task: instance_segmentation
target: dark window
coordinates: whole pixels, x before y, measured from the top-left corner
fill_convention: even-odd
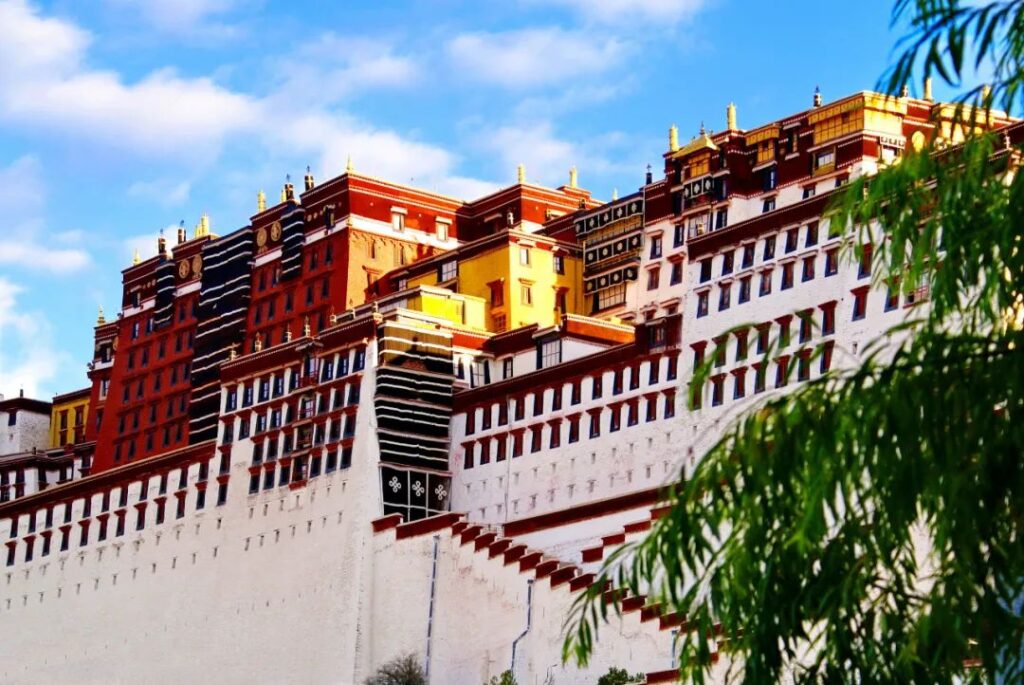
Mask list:
[[[706,258],[700,262],[700,281],[701,283],[709,281],[712,276],[712,262],[711,258]]]
[[[810,247],[818,244],[819,234],[819,225],[817,221],[807,224],[806,231],[805,247]]]
[[[802,265],[802,281],[806,282],[813,279],[815,274],[815,270],[816,256],[810,256],[805,258],[804,259]]]
[[[721,275],[724,276],[732,273],[734,266],[734,251],[731,250],[723,254]]]
[[[763,260],[766,261],[774,258],[775,252],[776,237],[774,235],[766,237],[763,252]]]
[[[788,253],[795,251],[798,246],[798,229],[794,228],[787,231],[786,233],[785,248],[785,252]]]
[[[852,318],[854,320],[860,320],[864,318],[866,313],[867,295],[867,290],[860,290],[854,293],[853,313]]]
[[[826,251],[825,276],[827,277],[835,275],[838,271],[838,248],[833,248]]]
[[[719,294],[720,294],[718,306],[718,310],[721,311],[727,310],[730,306],[731,302],[731,283],[725,283],[720,286]]]
[[[782,265],[782,278],[781,289],[784,290],[792,288],[793,284],[794,270],[794,262],[789,262]]]
[[[738,299],[738,303],[744,303],[749,301],[751,288],[751,276],[746,276],[740,280],[740,285]]]
[[[708,301],[709,299],[707,290],[703,292],[698,293],[697,310],[696,316],[699,318],[706,316],[708,313]]]

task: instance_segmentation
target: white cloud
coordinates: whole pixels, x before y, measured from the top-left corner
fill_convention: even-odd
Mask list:
[[[526,0],[531,3],[564,6],[578,13],[584,20],[610,24],[638,20],[648,22],[663,22],[674,23],[691,18],[707,4],[705,0]]]
[[[22,388],[27,396],[39,398],[47,396],[52,390],[47,383],[57,377],[60,369],[70,363],[70,356],[55,349],[53,327],[42,313],[37,311],[21,311],[18,306],[18,298],[25,289],[4,277],[0,277],[0,393],[8,397],[13,396]]]
[[[117,9],[135,11],[149,24],[156,29],[163,32],[193,37],[199,32],[205,37],[228,37],[236,33],[234,27],[214,20],[237,8],[242,3],[238,0],[106,0]]]
[[[477,32],[458,35],[446,45],[448,57],[459,72],[484,82],[515,88],[544,86],[579,79],[603,72],[620,63],[633,48],[619,38],[579,31],[569,31],[555,27],[544,27],[502,32]]]
[[[410,84],[419,74],[418,66],[411,58],[398,54],[394,45],[388,40],[343,36],[330,31],[288,53],[287,57],[271,61],[271,70],[277,81],[273,98],[294,110],[302,106],[337,102],[360,90],[401,87]]]
[[[299,52],[311,63],[324,63],[279,78],[280,90],[262,99],[225,88],[206,78],[184,78],[169,70],[156,71],[131,84],[115,73],[88,68],[86,61],[91,35],[67,21],[43,16],[24,0],[0,0],[0,120],[114,146],[130,153],[182,159],[193,158],[198,148],[206,161],[215,159],[224,143],[235,140],[255,140],[282,159],[317,158],[324,173],[331,175],[342,172],[346,158],[352,154],[361,170],[405,181],[442,183],[452,172],[456,157],[439,147],[409,139],[397,132],[367,125],[341,111],[332,111],[328,106],[358,88],[407,83],[416,73],[412,62],[395,54],[387,43],[360,39],[346,41],[329,33]],[[300,87],[319,92],[311,106],[298,107],[284,99]],[[137,194],[156,189],[140,185]],[[336,76],[339,85],[323,86]],[[184,186],[172,187],[183,196]]]
[[[114,72],[89,69],[84,62],[92,36],[68,21],[42,16],[24,0],[0,0],[0,118],[30,127],[53,129],[73,134],[84,134],[101,142],[139,151],[185,154],[196,147],[216,147],[228,132],[252,123],[258,113],[253,99],[224,89],[208,79],[185,79],[168,70],[157,71],[134,83],[126,83]]]
[[[171,207],[180,205],[189,199],[191,187],[191,182],[186,180],[162,179],[158,179],[150,181],[138,181],[130,185],[127,191],[129,196],[152,201],[164,207]]]
[[[70,231],[59,235],[63,240],[55,241],[47,235],[41,215],[44,194],[41,168],[37,158],[30,156],[25,156],[15,160],[6,167],[0,167],[0,215],[5,217],[5,229],[0,235],[0,265],[15,268],[22,268],[59,274],[75,272],[86,266],[90,260],[87,252],[73,245],[78,240],[68,240],[74,236]],[[59,242],[65,246],[56,248],[53,242]]]

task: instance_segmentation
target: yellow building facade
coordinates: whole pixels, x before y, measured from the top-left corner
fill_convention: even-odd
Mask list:
[[[88,408],[90,396],[90,388],[84,388],[73,392],[55,396],[52,403],[50,429],[50,447],[57,447],[84,442],[88,417]]]
[[[544,327],[558,324],[563,314],[581,314],[584,306],[580,285],[582,281],[582,258],[577,246],[542,236],[509,230],[467,245],[393,274],[399,288],[412,288],[418,286],[440,286],[483,302],[485,330],[496,333],[534,324]]]

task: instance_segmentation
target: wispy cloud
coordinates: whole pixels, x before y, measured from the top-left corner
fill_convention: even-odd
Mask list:
[[[76,234],[69,232],[60,233],[61,241],[53,240],[54,236],[48,236],[41,214],[44,194],[43,176],[39,162],[34,156],[22,156],[5,167],[0,167],[0,215],[5,216],[6,228],[0,235],[0,266],[32,270],[58,274],[77,272],[90,262],[88,253],[77,245]]]
[[[197,37],[225,39],[235,36],[238,32],[237,27],[225,21],[226,15],[247,3],[242,0],[105,0],[108,4],[121,11],[127,10],[134,11],[148,25],[160,32],[193,39]]]
[[[634,21],[675,23],[692,17],[707,5],[706,0],[525,0],[526,3],[566,7],[579,14],[583,20],[610,24]]]
[[[165,179],[157,179],[149,181],[138,181],[131,184],[127,190],[129,196],[153,201],[163,207],[172,207],[180,205],[188,200],[191,188],[191,182],[187,180]]]
[[[458,35],[446,44],[446,52],[453,66],[462,73],[483,82],[513,88],[535,87],[567,82],[602,73],[619,64],[631,51],[631,46],[620,38],[552,27],[541,27],[502,32],[475,32]]]
[[[48,383],[59,376],[61,368],[70,364],[70,357],[55,348],[53,327],[42,312],[21,308],[19,302],[20,296],[27,293],[24,288],[5,277],[0,277],[0,394],[10,397],[23,389],[28,396],[40,397],[53,391]]]

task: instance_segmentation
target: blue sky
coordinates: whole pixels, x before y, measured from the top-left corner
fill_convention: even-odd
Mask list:
[[[560,185],[575,163],[581,184],[602,198],[639,187],[648,162],[657,167],[672,122],[686,140],[704,124],[721,129],[727,102],[737,103],[740,127],[750,127],[807,107],[817,84],[827,100],[874,86],[891,55],[890,0],[761,2],[749,0],[422,0],[363,2],[227,0],[0,0],[0,209],[5,219],[0,235],[0,393],[46,396],[84,386],[97,307],[118,311],[121,274],[135,248],[152,255],[158,231],[184,220],[190,229],[207,210],[215,232],[225,233],[247,223],[260,188],[274,201],[287,173],[299,179],[308,163],[319,180],[340,174],[350,154],[358,170],[471,199],[513,179],[521,161],[531,181]]]

